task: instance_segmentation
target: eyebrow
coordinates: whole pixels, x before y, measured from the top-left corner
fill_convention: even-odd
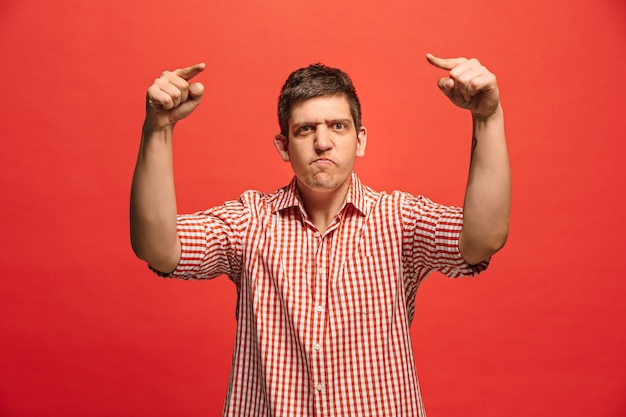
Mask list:
[[[303,121],[296,123],[293,124],[292,129],[296,130],[301,127],[304,126],[323,124],[327,124],[342,123],[350,127],[353,123],[351,119],[347,118],[339,118],[337,119],[331,119],[318,122],[310,121],[303,120]]]

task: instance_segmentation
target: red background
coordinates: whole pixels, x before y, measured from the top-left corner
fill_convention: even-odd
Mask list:
[[[271,142],[277,127],[275,106],[279,89],[290,70],[318,61],[345,69],[353,78],[363,101],[364,123],[369,129],[368,154],[356,168],[364,182],[380,190],[403,189],[448,204],[462,204],[470,144],[470,117],[446,101],[434,84],[441,73],[424,61],[426,51],[443,56],[476,56],[499,76],[515,183],[509,244],[480,279],[452,280],[433,274],[418,292],[413,340],[428,416],[626,416],[626,274],[624,270],[625,143],[626,6],[621,0],[433,1],[221,1],[135,2],[59,0],[55,2],[9,1],[0,2],[0,119],[2,123],[0,162],[0,265],[4,281],[0,293],[0,416],[207,416],[220,414],[226,389],[235,324],[235,288],[224,276],[207,283],[157,279],[132,253],[128,236],[128,195],[142,124],[145,89],[161,71],[204,61],[208,69],[198,78],[208,87],[204,102],[192,117],[177,126],[175,152],[179,210],[188,212],[218,204],[250,188],[271,192],[291,179],[290,166],[281,162]]]

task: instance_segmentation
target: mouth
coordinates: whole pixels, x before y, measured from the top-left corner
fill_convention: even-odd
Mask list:
[[[334,161],[330,160],[332,159],[324,158],[319,158],[315,160],[314,159],[313,164],[322,165],[326,166],[327,165],[334,165]]]

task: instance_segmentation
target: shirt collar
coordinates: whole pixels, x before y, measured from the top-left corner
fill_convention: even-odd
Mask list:
[[[296,177],[294,176],[290,183],[285,187],[279,190],[277,198],[274,207],[274,211],[279,211],[294,207],[299,207],[304,214],[305,212],[298,189]],[[366,215],[368,211],[368,205],[365,198],[365,189],[355,172],[352,172],[350,180],[350,184],[346,198],[345,205],[349,204],[355,207],[362,215]]]

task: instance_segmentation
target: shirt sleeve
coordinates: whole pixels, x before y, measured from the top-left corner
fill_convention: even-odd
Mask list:
[[[205,211],[192,214],[181,215],[177,216],[177,232],[181,242],[181,257],[175,270],[169,273],[160,272],[151,267],[149,268],[158,275],[167,278],[192,279],[210,279],[224,274],[233,279],[239,275],[241,260],[241,235],[246,223],[247,210],[245,205],[240,201],[230,201]]]
[[[489,266],[490,258],[476,265],[469,265],[461,255],[459,248],[459,237],[463,222],[463,209],[459,207],[441,205],[421,196],[417,197],[407,196],[403,206],[403,215],[405,223],[405,247],[411,255],[410,264],[419,275],[424,277],[432,271],[437,271],[448,277],[476,276]]]

